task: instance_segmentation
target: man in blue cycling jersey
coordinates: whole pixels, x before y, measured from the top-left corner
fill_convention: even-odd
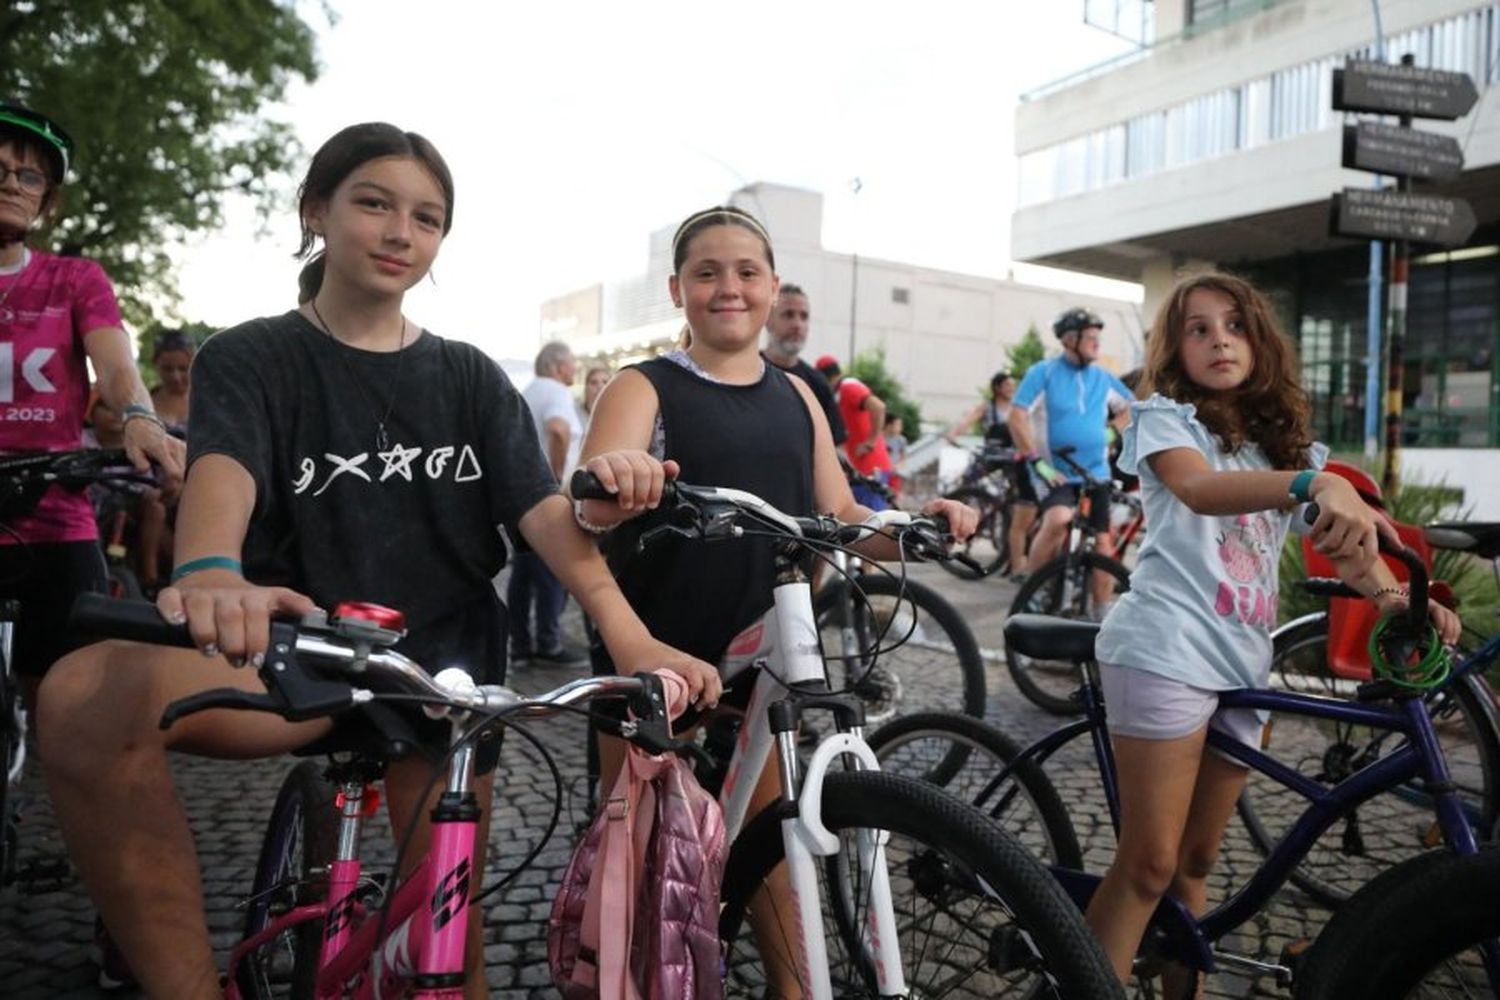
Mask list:
[[[1133,394],[1115,375],[1097,366],[1103,320],[1085,308],[1071,308],[1055,320],[1053,330],[1063,346],[1063,354],[1035,364],[1024,377],[1010,410],[1009,423],[1017,449],[1038,458],[1031,412],[1040,408],[1045,416],[1047,445],[1052,452],[1071,445],[1070,458],[1099,480],[1110,480],[1107,450],[1111,421],[1121,428],[1128,420],[1128,404]],[[1085,480],[1060,462],[1037,462],[1037,472],[1049,489],[1041,504],[1041,522],[1028,554],[1026,573],[1034,572],[1056,556],[1068,532]],[[1108,495],[1091,505],[1091,520],[1103,532],[1107,532],[1109,512]],[[1113,552],[1107,533],[1100,533],[1100,549],[1107,554]]]

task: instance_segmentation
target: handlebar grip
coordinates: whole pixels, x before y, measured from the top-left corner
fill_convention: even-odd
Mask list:
[[[1423,558],[1408,546],[1391,544],[1383,535],[1377,535],[1379,549],[1382,553],[1398,559],[1408,568],[1410,603],[1409,619],[1414,628],[1420,632],[1427,620],[1427,610],[1429,591],[1429,571]],[[1315,524],[1321,512],[1317,502],[1309,502],[1305,507],[1304,520],[1309,525]]]
[[[196,647],[186,626],[173,624],[164,620],[153,604],[143,601],[115,600],[100,594],[82,594],[77,597],[70,612],[69,625],[75,630],[102,638],[124,639],[159,645],[190,648]]]
[[[600,500],[611,501],[615,500],[615,494],[608,491],[594,474],[585,469],[576,469],[571,478],[569,491],[574,499],[583,500]]]

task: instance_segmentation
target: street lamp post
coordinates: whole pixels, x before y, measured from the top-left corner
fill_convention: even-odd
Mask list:
[[[857,297],[859,267],[859,260],[857,252],[857,241],[851,255],[852,266],[849,346],[848,356],[846,360],[846,368],[852,366],[854,361],[856,348]],[[857,197],[862,189],[862,181],[858,176],[850,180],[850,188],[855,196],[856,212],[857,218]]]

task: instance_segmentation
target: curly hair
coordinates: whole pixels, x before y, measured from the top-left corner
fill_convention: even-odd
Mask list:
[[[1258,444],[1276,470],[1306,468],[1312,439],[1310,402],[1298,378],[1296,350],[1281,330],[1272,309],[1262,294],[1242,278],[1211,271],[1179,281],[1159,310],[1150,335],[1140,390],[1142,399],[1156,392],[1182,403],[1194,404],[1199,420],[1219,439],[1226,452],[1235,453],[1247,442]],[[1211,290],[1231,298],[1244,319],[1247,339],[1253,354],[1252,370],[1243,383],[1231,391],[1205,389],[1190,379],[1182,365],[1180,346],[1186,327],[1188,297],[1196,290]]]

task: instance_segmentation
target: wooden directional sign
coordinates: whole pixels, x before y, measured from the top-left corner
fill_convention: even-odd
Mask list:
[[[1343,136],[1343,166],[1382,174],[1438,181],[1452,179],[1461,173],[1464,161],[1462,151],[1456,139],[1414,129],[1361,121],[1354,125],[1345,125]]]
[[[1343,69],[1335,69],[1333,79],[1333,109],[1452,120],[1464,116],[1477,101],[1479,95],[1469,74],[1435,70],[1397,64],[1350,60]]]
[[[1463,245],[1478,223],[1468,202],[1462,199],[1384,190],[1345,188],[1342,193],[1333,195],[1331,229],[1334,235],[1381,240],[1403,240],[1445,246]]]

